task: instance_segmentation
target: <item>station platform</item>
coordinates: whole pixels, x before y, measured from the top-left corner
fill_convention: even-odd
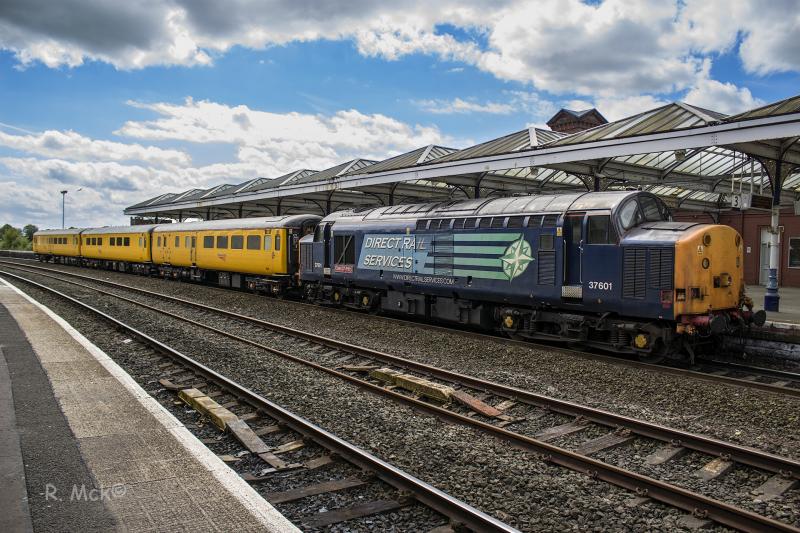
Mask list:
[[[780,312],[767,312],[767,320],[770,322],[794,324],[800,325],[800,288],[794,287],[780,287],[778,293],[780,297],[779,307]],[[747,285],[746,290],[747,294],[753,299],[756,309],[763,309],[764,305],[764,296],[766,292],[766,287],[759,285]]]
[[[300,531],[209,450],[101,350],[49,310],[0,279],[0,484],[0,531],[215,531]]]

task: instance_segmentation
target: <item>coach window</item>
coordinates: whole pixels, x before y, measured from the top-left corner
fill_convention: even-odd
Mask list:
[[[98,246],[102,246],[103,242],[103,238],[101,237],[99,238],[97,238],[97,244]]]
[[[174,246],[175,248],[179,248],[180,246],[180,236],[176,235],[175,238],[175,242]]]
[[[129,237],[125,237],[124,240],[124,246],[130,246],[130,239]]]
[[[196,238],[197,237],[193,236],[191,238],[191,248],[195,248],[196,246]]]
[[[281,239],[280,234],[276,234],[275,237],[275,251],[280,251],[281,247]]]
[[[226,235],[221,235],[216,237],[216,248],[228,249],[228,236]]]
[[[272,248],[272,240],[270,235],[265,235],[264,238],[264,250],[269,252]]]
[[[247,235],[247,250],[259,250],[261,246],[261,239],[259,235]]]
[[[112,238],[109,239],[110,246],[115,246],[116,244],[116,239],[112,237]]]
[[[157,239],[157,247],[161,247],[161,236],[158,236]]]
[[[588,217],[587,223],[588,235],[588,244],[612,244],[616,242],[616,238],[611,223],[609,215],[593,215]]]
[[[203,247],[206,248],[214,248],[214,237],[212,236],[204,236],[203,243]]]
[[[143,247],[143,239],[144,238],[140,237],[138,239],[138,245],[140,248]]]
[[[231,248],[234,249],[243,249],[244,239],[242,235],[233,235],[231,238]]]
[[[184,245],[186,248],[190,248],[190,237],[188,236],[186,236],[184,240]]]

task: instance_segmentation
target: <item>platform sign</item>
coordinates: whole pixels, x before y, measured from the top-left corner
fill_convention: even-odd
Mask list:
[[[772,207],[772,198],[769,196],[743,192],[741,193],[735,193],[730,195],[730,201],[732,209],[745,210],[771,211]]]

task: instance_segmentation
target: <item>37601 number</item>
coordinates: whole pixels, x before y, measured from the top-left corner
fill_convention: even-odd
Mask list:
[[[611,282],[593,281],[589,281],[589,289],[600,290],[611,291],[613,288],[613,283]]]

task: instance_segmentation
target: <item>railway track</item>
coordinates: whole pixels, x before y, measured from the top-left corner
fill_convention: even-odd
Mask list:
[[[443,331],[477,339],[482,339],[529,348],[538,348],[582,358],[602,361],[612,364],[637,368],[673,375],[677,375],[711,382],[722,383],[793,396],[800,397],[800,373],[781,371],[762,367],[710,360],[698,360],[695,366],[691,368],[672,366],[665,364],[649,363],[622,357],[606,355],[590,351],[569,348],[558,345],[516,340],[501,336],[454,327],[435,325],[413,320],[414,326],[433,331]],[[112,282],[61,270],[30,264],[21,265],[19,261],[8,261],[0,260],[0,265],[27,268],[45,272],[53,272],[112,286]],[[373,319],[406,324],[411,320],[378,315],[374,315]],[[363,312],[336,307],[337,311],[363,316]],[[318,307],[314,304],[297,301],[293,305]],[[227,291],[231,290],[210,286],[214,290]]]
[[[339,494],[360,488],[359,496],[353,498],[354,505],[300,517],[296,522],[300,527],[318,530],[350,520],[405,508],[414,505],[423,505],[440,514],[447,523],[433,529],[439,533],[465,527],[478,532],[518,532],[515,528],[498,520],[407,473],[248,389],[142,331],[98,309],[53,288],[13,274],[2,273],[8,277],[27,283],[58,297],[110,324],[152,350],[153,354],[145,363],[157,368],[163,378],[158,381],[165,389],[178,393],[180,398],[224,431],[236,436],[244,450],[234,455],[224,455],[222,460],[233,462],[247,456],[253,456],[240,475],[251,483],[267,482],[274,473],[292,473],[295,489],[266,492],[265,499],[277,505],[335,492]],[[343,460],[350,466],[351,476],[316,483],[311,472]],[[394,498],[364,502],[362,494],[371,492],[386,493],[388,487]],[[276,436],[284,443],[269,447],[265,441],[270,436]],[[286,458],[299,450],[306,452],[296,462]],[[308,475],[310,483],[303,483],[303,475]],[[260,472],[256,475],[251,474],[253,467]],[[377,490],[369,491],[371,485],[378,486]]]
[[[759,487],[745,487],[763,501],[778,498],[795,487],[800,474],[800,462],[753,449],[568,402],[437,368],[410,360],[179,298],[100,280],[90,281],[192,309],[192,318],[108,291],[48,274],[39,274],[65,283],[75,285],[160,313],[332,375],[361,387],[453,422],[473,427],[525,449],[536,452],[552,462],[631,490],[643,497],[651,498],[725,525],[748,531],[759,531],[769,528],[779,531],[799,531],[792,526],[682,487],[675,483],[655,479],[596,458],[611,453],[624,453],[625,449],[639,449],[647,442],[656,444],[644,462],[651,466],[676,464],[687,451],[704,457],[705,465],[694,474],[710,487],[735,466],[765,472],[765,480]],[[594,437],[574,442],[572,446],[555,446],[549,442],[559,439],[573,440],[583,435]],[[221,318],[235,324],[236,333],[221,328]],[[260,335],[269,345],[253,340]],[[199,318],[208,318],[215,326],[202,322]]]

